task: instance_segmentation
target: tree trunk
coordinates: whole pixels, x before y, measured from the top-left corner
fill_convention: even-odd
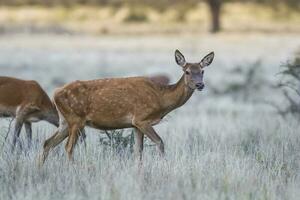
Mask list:
[[[220,21],[221,8],[222,0],[207,0],[210,8],[211,14],[211,32],[214,33],[219,32],[221,28]]]

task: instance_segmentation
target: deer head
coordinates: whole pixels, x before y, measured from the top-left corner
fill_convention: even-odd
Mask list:
[[[214,52],[212,52],[207,55],[198,63],[187,63],[182,53],[178,50],[176,50],[175,53],[175,59],[177,64],[182,67],[182,68],[184,72],[184,77],[185,83],[190,89],[194,90],[196,89],[200,91],[204,89],[205,85],[203,80],[204,74],[204,68],[208,66],[212,63],[214,56]]]

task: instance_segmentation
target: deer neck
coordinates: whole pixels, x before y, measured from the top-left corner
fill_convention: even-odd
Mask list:
[[[194,91],[194,90],[189,87],[185,84],[184,75],[182,75],[182,76],[178,82],[165,88],[165,89],[162,96],[163,100],[163,104],[165,108],[166,113],[168,113],[177,108],[181,106],[186,103],[186,102],[192,95]]]

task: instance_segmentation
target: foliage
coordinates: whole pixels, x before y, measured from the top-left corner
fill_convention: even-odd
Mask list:
[[[125,151],[129,150],[130,153],[133,153],[134,143],[135,145],[134,136],[134,130],[132,129],[127,129],[129,130],[123,129],[119,129],[121,130],[101,131],[99,132],[103,133],[103,134],[99,136],[99,144],[106,149],[110,151],[112,151],[118,154],[122,154]],[[146,136],[145,135],[144,143],[144,147],[145,147],[156,146],[150,142]],[[105,134],[105,136],[102,135]]]
[[[128,16],[125,17],[124,21],[127,22],[144,22],[148,20],[146,13],[141,10],[137,9],[131,9]]]
[[[261,76],[259,75],[263,72],[261,72],[261,63],[259,60],[249,65],[249,67],[241,66],[237,66],[234,70],[230,71],[231,77],[235,76],[236,75],[240,77],[240,79],[231,81],[227,84],[226,84],[224,88],[217,88],[215,87],[211,89],[215,95],[228,96],[228,95],[232,96],[234,100],[248,101],[253,100],[252,97],[254,93],[258,91],[265,82]]]
[[[38,5],[53,6],[60,5],[64,6],[83,5],[98,5],[96,6],[107,5],[115,6],[117,7],[123,5],[146,5],[157,8],[162,8],[162,9],[166,8],[170,6],[179,5],[191,5],[199,2],[199,0],[188,0],[183,3],[182,1],[178,0],[162,0],[158,1],[146,0],[114,0],[110,1],[106,0],[0,0],[0,5]]]
[[[284,97],[287,102],[287,107],[283,109],[278,106],[276,106],[279,113],[284,116],[287,114],[291,113],[291,114],[300,118],[300,50],[296,55],[294,61],[286,63],[286,64],[282,66],[283,70],[278,74],[282,75],[282,79],[280,83],[279,83],[277,87],[282,89]]]
[[[162,0],[158,1],[148,0],[111,0],[113,1],[105,0],[0,0],[0,5],[10,5],[14,6],[25,5],[36,5],[53,6],[57,6],[59,5],[64,6],[83,5],[87,5],[106,6],[104,5],[116,6],[116,7],[124,5],[146,5],[155,8],[163,10],[170,7],[176,7],[180,6],[187,7],[192,7],[196,4],[200,2],[208,1],[210,0],[187,0],[183,1],[177,0]],[[299,8],[300,4],[298,0],[223,0],[223,2],[239,2],[244,3],[253,2],[255,3],[269,5],[275,8],[280,4],[284,4],[293,8]]]
[[[133,151],[134,139],[133,131],[130,131],[130,133],[126,133],[127,131],[123,129],[119,130],[107,131],[100,131],[104,133],[105,133],[106,137],[100,137],[99,139],[99,143],[107,148],[111,148],[109,149],[112,150],[118,153],[120,153],[125,150],[123,149],[128,149],[132,152]]]

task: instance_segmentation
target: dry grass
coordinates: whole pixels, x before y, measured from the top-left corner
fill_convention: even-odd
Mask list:
[[[202,58],[207,52],[214,50],[216,54],[215,59],[211,66],[205,70],[206,89],[193,95],[186,105],[167,116],[161,124],[155,127],[166,144],[166,160],[160,158],[155,147],[149,146],[145,147],[143,167],[139,170],[132,156],[129,148],[118,150],[107,148],[99,138],[100,133],[91,129],[87,130],[87,150],[81,144],[75,147],[75,164],[68,164],[63,143],[51,153],[44,168],[37,169],[36,159],[45,138],[53,134],[54,128],[44,122],[34,126],[35,147],[27,153],[10,154],[8,143],[2,148],[3,141],[8,123],[0,122],[0,199],[48,200],[59,199],[75,200],[88,199],[132,200],[137,199],[151,200],[156,199],[272,199],[299,199],[300,191],[300,148],[299,121],[289,116],[284,121],[272,107],[260,101],[266,99],[282,103],[281,93],[269,87],[278,78],[274,75],[280,70],[280,64],[293,56],[292,52],[300,46],[300,38],[296,35],[262,35],[207,35],[183,37],[174,36],[128,37],[105,36],[97,37],[56,35],[45,36],[11,35],[0,38],[0,69],[4,75],[36,80],[51,93],[55,87],[64,82],[105,77],[113,77],[154,74],[158,72],[168,74],[173,82],[179,78],[182,71],[174,62],[174,49],[178,47],[185,55],[187,60],[195,62]],[[230,94],[216,95],[212,93],[212,88],[221,88],[243,79],[258,59],[262,60],[257,75],[253,75],[253,82],[258,83],[261,77],[265,82],[257,88],[250,85],[246,89],[251,94],[247,101]],[[243,92],[236,91],[240,96]]]
[[[37,169],[36,158],[45,135],[51,133],[53,129],[41,129],[35,130],[36,147],[31,152],[10,155],[7,148],[1,149],[0,160],[0,198],[4,200],[9,199],[113,199],[150,199],[282,199],[297,199],[299,194],[299,172],[300,158],[299,123],[291,119],[284,121],[274,113],[263,112],[253,105],[247,105],[254,108],[246,109],[245,105],[238,105],[226,104],[226,108],[214,101],[214,104],[207,103],[204,109],[199,106],[193,105],[193,122],[189,122],[191,113],[185,112],[180,112],[158,129],[167,145],[165,161],[159,157],[154,147],[146,147],[142,168],[138,169],[138,165],[133,158],[128,148],[120,152],[112,151],[99,144],[96,133],[88,132],[88,146],[86,152],[82,146],[78,145],[75,154],[75,164],[68,164],[64,150],[63,145],[53,151],[42,169]]]

